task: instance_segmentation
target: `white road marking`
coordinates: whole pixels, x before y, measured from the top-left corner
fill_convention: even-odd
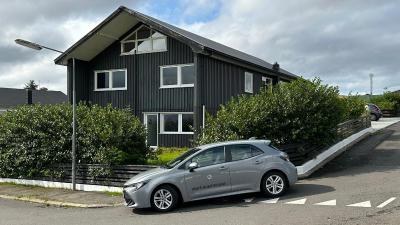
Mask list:
[[[314,204],[314,205],[327,206],[336,206],[336,199],[332,200],[327,201]]]
[[[384,202],[378,206],[376,207],[379,208],[383,208],[384,207],[396,199],[397,198],[393,197],[389,199]]]
[[[263,203],[270,204],[274,204],[278,202],[279,198],[274,198],[276,199],[272,199],[261,201]]]
[[[366,201],[364,202],[356,203],[348,205],[346,206],[355,207],[362,207],[366,208],[371,207],[371,203],[370,201]]]
[[[297,200],[289,202],[283,203],[286,204],[290,204],[301,205],[305,204],[307,199],[305,198],[303,199]]]
[[[249,199],[244,199],[245,202],[248,203],[252,202],[254,199],[255,198],[247,198]]]

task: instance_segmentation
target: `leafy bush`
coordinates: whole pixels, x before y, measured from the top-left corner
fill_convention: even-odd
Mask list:
[[[355,118],[360,116],[364,110],[361,110],[361,102],[352,98],[344,100],[339,97],[339,91],[337,87],[328,86],[322,84],[320,79],[316,79],[309,81],[303,79],[299,79],[290,83],[284,83],[274,86],[272,90],[268,89],[262,90],[259,94],[252,96],[241,96],[233,99],[224,106],[222,106],[215,117],[207,115],[206,126],[197,137],[196,144],[203,144],[221,141],[240,139],[246,139],[254,137],[272,140],[275,144],[280,145],[298,143],[304,143],[314,145],[324,145],[332,143],[336,137],[336,126],[346,118]],[[356,105],[356,109],[346,113],[346,109]]]
[[[42,105],[22,106],[6,113],[0,117],[0,177],[19,177],[61,176],[60,171],[53,171],[51,167],[56,164],[71,162],[72,108],[70,104],[60,104],[56,105]],[[148,149],[145,143],[146,133],[145,128],[139,120],[128,110],[115,109],[111,107],[89,106],[81,104],[77,108],[77,159],[82,163],[110,164],[108,165],[119,164],[144,163],[148,154]]]
[[[394,110],[399,111],[400,109],[400,93],[387,92],[382,95],[373,97],[371,100],[371,103],[376,104],[380,109],[385,110]]]
[[[345,96],[341,98],[342,105],[343,109],[343,117],[342,122],[353,119],[357,119],[358,118],[362,115],[366,113],[366,107],[365,109],[366,101],[361,98],[357,95],[351,96],[353,95],[348,95],[350,96]]]
[[[157,150],[152,152],[151,157],[147,160],[148,164],[155,165],[163,165],[176,158],[188,150],[188,148],[184,148],[166,147],[159,147],[161,148],[157,148]]]

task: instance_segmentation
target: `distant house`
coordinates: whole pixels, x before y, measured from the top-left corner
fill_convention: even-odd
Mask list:
[[[122,108],[130,107],[135,115],[139,117],[147,127],[148,133],[147,141],[150,146],[189,146],[194,134],[193,130],[199,130],[203,125],[205,112],[215,114],[220,106],[235,96],[243,94],[253,94],[258,92],[262,86],[275,84],[279,82],[289,82],[299,77],[280,67],[277,63],[271,64],[263,60],[143,14],[125,7],[120,7],[91,31],[68,49],[55,60],[56,64],[67,66],[68,76],[68,95],[71,102],[73,59],[75,59],[76,83],[76,95],[77,101],[84,101],[102,105],[111,104],[115,107]]]
[[[26,89],[1,88],[0,89],[0,113],[2,113],[17,106],[26,104],[30,103],[37,104],[35,103],[46,104],[53,104],[67,102],[68,100],[67,95],[60,91],[55,91],[33,90],[30,95]]]

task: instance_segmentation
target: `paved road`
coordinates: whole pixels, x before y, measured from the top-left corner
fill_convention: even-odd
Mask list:
[[[205,224],[209,225],[236,224],[308,224],[380,224],[400,224],[400,122],[376,133],[369,138],[356,145],[349,151],[340,156],[310,178],[302,181],[295,185],[285,197],[271,203],[262,202],[270,200],[256,194],[238,196],[186,204],[175,212],[164,214],[157,214],[147,210],[133,211],[123,207],[98,209],[57,208],[28,203],[14,201],[0,200],[0,224],[33,224],[37,225],[48,224],[111,224],[115,225],[120,224],[171,224],[176,225]],[[324,201],[326,205],[313,205]],[[356,203],[361,203],[356,206],[348,206]],[[378,208],[379,204],[383,208]]]

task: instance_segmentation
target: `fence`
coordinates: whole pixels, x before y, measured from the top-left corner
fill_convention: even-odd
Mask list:
[[[321,146],[323,145],[317,146],[313,145],[313,146],[299,143],[301,144],[292,144],[281,146],[279,146],[280,149],[288,154],[291,161],[294,165],[298,166],[313,158],[330,146]],[[338,125],[337,130],[337,138],[336,143],[356,133],[371,126],[371,122],[369,117],[362,117],[357,119],[347,121]]]
[[[395,117],[400,115],[400,110],[396,110],[398,111],[394,110],[382,109],[383,117]]]
[[[145,165],[129,165],[111,166],[99,164],[78,164],[77,167],[76,178],[76,182],[80,184],[84,184],[101,185],[109,186],[122,187],[124,183],[132,177],[142,172],[144,172],[150,169],[156,168],[155,166]],[[56,181],[65,182],[71,182],[71,164],[64,164],[62,165],[57,165],[52,168],[56,171],[60,171],[61,174],[62,175],[56,178],[52,177],[40,178],[40,180]]]

